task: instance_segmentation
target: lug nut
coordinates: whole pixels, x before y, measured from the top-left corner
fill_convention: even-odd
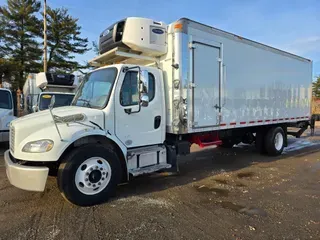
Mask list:
[[[93,168],[90,168],[91,171],[93,171]]]
[[[102,178],[102,181],[106,179]]]
[[[88,183],[89,186],[91,186],[91,183]]]
[[[101,182],[99,182],[98,185],[101,185]]]
[[[97,185],[93,184],[93,188],[94,187]]]
[[[104,168],[100,168],[101,172],[103,169]]]
[[[86,178],[85,181],[88,181],[88,178]]]
[[[104,172],[101,174],[105,175],[107,173]]]
[[[96,166],[96,170],[97,169],[100,167]]]
[[[89,173],[87,171],[86,175],[89,176]]]

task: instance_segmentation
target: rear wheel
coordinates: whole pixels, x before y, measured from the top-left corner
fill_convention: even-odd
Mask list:
[[[62,162],[59,167],[58,174],[58,186],[63,196],[73,204],[81,206],[89,206],[101,203],[105,201],[114,194],[117,185],[121,178],[121,167],[118,156],[108,148],[101,145],[91,144],[73,150]]]
[[[273,127],[275,128],[270,128],[266,135],[265,136],[265,141],[264,139],[265,144],[265,148],[268,155],[272,156],[276,156],[281,154],[284,148],[285,144],[285,134],[283,128],[279,127]]]

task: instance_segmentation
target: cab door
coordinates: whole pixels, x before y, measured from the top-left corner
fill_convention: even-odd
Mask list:
[[[164,107],[164,101],[161,89],[162,87],[160,71],[156,69],[150,69],[152,68],[145,69],[141,66],[141,70],[149,70],[149,89],[148,93],[149,99],[149,104],[147,107],[139,106],[139,93],[137,81],[138,75],[138,69],[133,69],[126,72],[121,71],[117,85],[115,95],[115,133],[122,143],[124,143],[128,148],[151,145],[163,143],[164,139],[165,131],[164,132],[165,122],[163,117]]]

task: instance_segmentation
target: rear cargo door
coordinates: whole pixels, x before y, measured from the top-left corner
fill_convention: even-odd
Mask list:
[[[209,44],[200,42],[192,42],[192,59],[193,90],[193,128],[200,128],[207,127],[216,126],[220,124],[219,114],[220,110],[220,100],[221,96],[220,91],[220,63],[221,49],[218,44],[214,45]]]

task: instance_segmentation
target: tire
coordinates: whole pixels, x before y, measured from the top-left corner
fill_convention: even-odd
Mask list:
[[[269,156],[277,156],[281,154],[284,148],[285,144],[285,134],[283,128],[279,127],[272,127],[274,128],[270,128],[266,135],[264,140],[265,146],[266,151]]]
[[[75,149],[63,159],[59,167],[57,179],[59,189],[64,198],[65,198],[72,203],[79,206],[90,206],[102,203],[108,200],[108,198],[114,195],[117,186],[121,178],[121,167],[119,158],[112,150],[102,145],[96,144],[89,144]]]

